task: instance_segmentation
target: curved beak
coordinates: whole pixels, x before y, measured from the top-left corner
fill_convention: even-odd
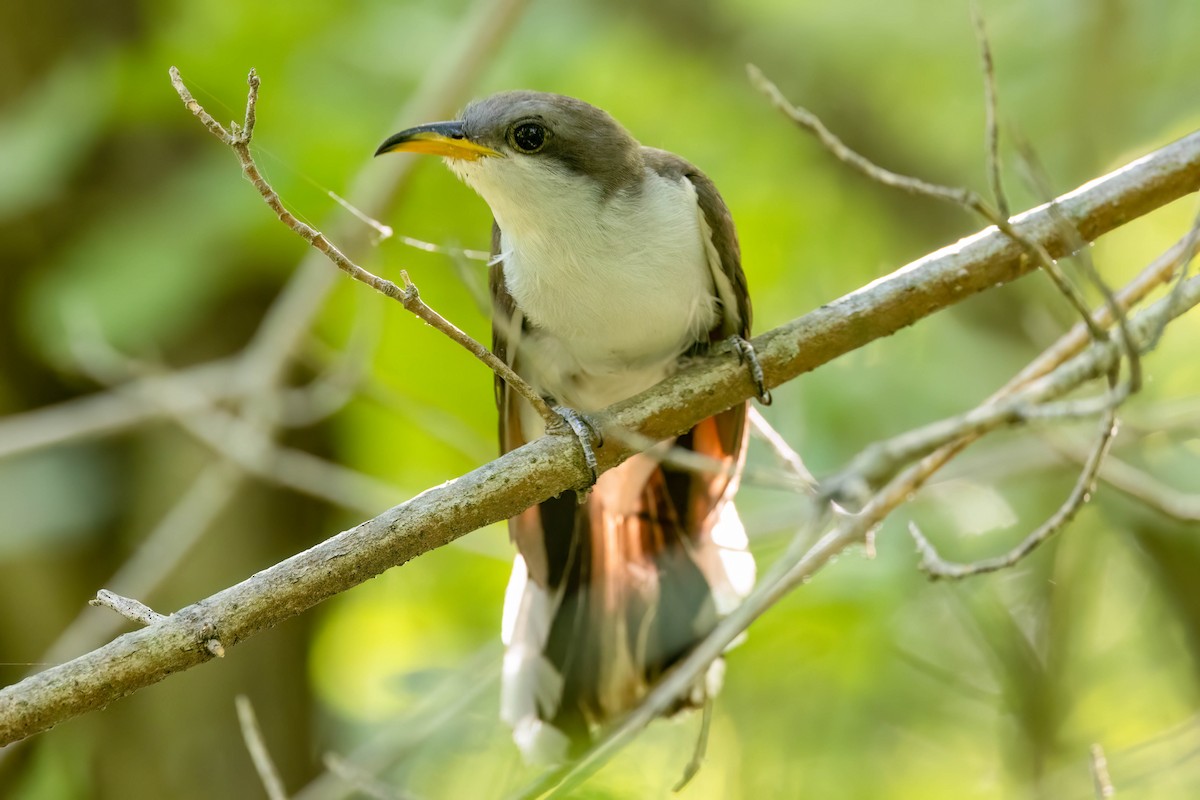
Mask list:
[[[502,156],[500,152],[467,139],[461,120],[425,124],[402,131],[388,138],[376,151],[375,156],[390,152],[413,152],[466,160],[476,160],[483,157]]]

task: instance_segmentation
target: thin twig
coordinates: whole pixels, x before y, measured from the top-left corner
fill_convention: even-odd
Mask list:
[[[952,203],[975,213],[992,224],[1021,247],[1050,278],[1087,325],[1094,338],[1101,340],[1106,337],[1103,329],[1093,323],[1086,301],[1080,292],[1062,272],[1047,248],[1042,244],[1020,233],[1004,215],[971,190],[934,184],[921,179],[896,173],[879,166],[850,148],[828,129],[820,119],[809,110],[793,105],[772,82],[753,64],[746,66],[751,83],[769,98],[772,104],[803,129],[809,131],[838,159],[882,185]]]
[[[259,479],[356,511],[372,513],[394,501],[404,493],[398,488],[365,474],[326,460],[305,451],[287,447],[276,442],[264,425],[258,425],[251,419],[221,409],[215,404],[208,409],[192,410],[192,397],[180,393],[177,385],[168,381],[146,384],[162,392],[156,399],[179,426],[213,451]],[[110,384],[149,374],[153,368],[134,361],[115,350],[98,329],[70,337],[69,344],[75,356],[77,368],[99,383]],[[77,314],[76,321],[87,321]]]
[[[1076,228],[1067,220],[1058,206],[1051,202],[1047,207],[1087,277],[1098,290],[1119,334],[1119,339],[1123,344],[1129,367],[1128,392],[1133,393],[1140,391],[1142,384],[1142,372],[1140,356],[1136,349],[1128,345],[1128,323],[1124,310],[1112,291],[1095,266],[1089,249]],[[1021,156],[1021,163],[1036,191],[1046,200],[1053,198],[1045,171],[1032,145],[1023,139],[1017,138],[1017,146]]]
[[[1099,469],[1116,433],[1116,413],[1111,409],[1105,415],[1095,443],[1069,496],[1052,516],[1028,535],[1016,546],[1003,555],[967,563],[954,563],[942,558],[932,544],[921,532],[915,522],[910,521],[908,527],[921,558],[919,566],[931,579],[959,579],[1004,569],[1015,565],[1072,521],[1082,507],[1093,495]]]
[[[1177,521],[1190,524],[1200,522],[1200,495],[1185,493],[1166,485],[1155,477],[1111,455],[1101,465],[1099,476],[1101,481],[1155,511]],[[1051,446],[1066,453],[1071,459],[1081,462],[1086,460],[1087,455],[1083,448],[1072,442],[1064,440],[1051,440]]]
[[[141,602],[134,599],[118,595],[111,591],[102,589],[98,591],[96,597],[88,601],[88,605],[109,608],[127,619],[147,627],[158,624],[169,618],[165,615],[159,614]],[[215,632],[210,624],[206,624],[202,629],[205,649],[216,657],[224,657],[224,649],[220,640],[211,634]]]
[[[474,0],[452,37],[438,45],[443,54],[437,69],[426,70],[409,99],[399,111],[391,127],[396,130],[416,119],[438,119],[460,107],[528,6],[529,0]],[[282,382],[290,356],[306,338],[323,301],[335,283],[333,273],[328,269],[325,256],[314,250],[303,257],[288,283],[272,305],[240,359],[239,390],[250,394],[268,391]],[[413,173],[413,161],[398,158],[387,164],[373,164],[349,181],[354,188],[349,202],[363,213],[374,218],[386,217],[401,197]],[[335,237],[348,252],[370,245],[374,230],[357,224],[339,226]]]
[[[748,410],[748,420],[752,429],[756,433],[770,446],[781,462],[787,466],[803,484],[803,488],[810,493],[815,493],[818,484],[817,480],[808,469],[799,455],[787,442],[784,438],[769,422],[757,407],[751,404]]]
[[[267,795],[270,800],[287,800],[287,793],[281,778],[266,746],[251,701],[244,695],[238,695],[235,699],[237,714],[244,742]]]
[[[102,589],[97,593],[96,597],[88,601],[88,605],[107,608],[116,612],[125,618],[144,626],[149,626],[165,618],[165,616],[154,611],[148,606],[134,599],[121,596],[110,591]]]
[[[992,398],[970,411],[931,423],[869,446],[859,453],[847,466],[821,484],[822,494],[828,497],[851,499],[895,474],[900,468],[914,460],[964,440],[972,440],[999,428],[1049,418],[1080,418],[1113,411],[1127,396],[1124,387],[1094,398],[1048,403],[1078,385],[1065,368],[1059,368],[1063,370],[1031,381],[1020,389],[1004,396]]]
[[[705,701],[701,710],[701,716],[700,729],[697,735],[697,742],[692,755],[677,783],[673,786],[672,791],[677,793],[683,790],[698,773],[705,759],[710,733],[714,701],[710,696]]]
[[[980,52],[981,69],[984,79],[984,93],[986,120],[985,147],[990,185],[994,201],[999,214],[1007,219],[1010,215],[1008,203],[1003,187],[999,149],[999,136],[997,106],[997,95],[994,62],[983,16],[978,4],[978,0],[971,0],[969,6]]]
[[[563,420],[527,382],[488,349],[448,321],[421,300],[417,287],[402,270],[403,288],[366,270],[352,261],[320,232],[295,217],[284,205],[281,199],[260,172],[250,151],[250,142],[253,131],[254,112],[260,80],[253,69],[249,72],[245,128],[229,133],[192,97],[177,68],[171,67],[169,72],[172,84],[187,109],[201,121],[209,131],[234,151],[246,176],[281,222],[329,259],[339,270],[401,304],[408,310],[449,337],[485,364],[532,405],[545,422],[548,431],[561,432],[566,428]]]
[[[413,800],[415,796],[409,793],[401,791],[374,778],[356,767],[350,762],[333,752],[329,752],[324,755],[322,760],[326,768],[334,775],[358,792],[376,800]]]
[[[149,598],[175,569],[233,497],[241,478],[241,470],[226,462],[217,462],[206,467],[187,490],[141,542],[133,553],[105,583],[115,593]],[[100,645],[109,640],[120,630],[120,623],[110,615],[96,615],[80,612],[41,657],[43,663],[59,663]]]
[[[1181,287],[1187,278],[1190,265],[1200,247],[1200,208],[1198,210],[1192,226],[1184,241],[1182,259],[1182,264],[1171,292],[1172,296],[1176,297],[1181,291]],[[1151,340],[1151,347],[1155,346],[1165,330],[1165,325],[1157,330]]]
[[[1043,352],[1002,387],[991,395],[980,407],[985,407],[1012,395],[1033,382],[1047,375],[1083,350],[1091,340],[1088,327],[1079,323]],[[1116,300],[1123,308],[1129,308],[1146,297],[1155,288],[1165,282],[1191,257],[1196,245],[1193,236],[1197,229],[1191,232],[1156,259],[1134,279],[1117,293]],[[937,471],[979,438],[979,434],[969,434],[943,445],[924,458],[924,468],[932,473]],[[852,498],[864,496],[869,492],[869,485],[861,474],[843,471],[826,483],[826,494],[843,482],[839,491]],[[1098,325],[1112,324],[1112,314],[1106,305],[1093,312],[1093,320]],[[1157,340],[1153,330],[1148,346],[1154,346]],[[888,474],[886,466],[879,464],[879,474]],[[1027,413],[1036,413],[1036,406],[1029,406]],[[869,449],[857,458],[864,458]],[[892,462],[896,467],[901,462]]]
[[[1095,795],[1099,800],[1106,800],[1115,796],[1115,789],[1109,776],[1107,759],[1100,743],[1095,743],[1090,746],[1089,757],[1089,763],[1094,785]]]

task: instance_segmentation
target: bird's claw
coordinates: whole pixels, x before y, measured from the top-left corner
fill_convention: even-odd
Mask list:
[[[740,363],[748,365],[751,376],[756,388],[757,398],[763,405],[771,405],[772,397],[765,385],[765,379],[763,370],[752,344],[747,340],[735,334],[727,339],[737,356]]]
[[[599,473],[598,462],[594,448],[604,445],[603,436],[591,420],[583,414],[573,409],[562,406],[555,406],[553,410],[564,420],[577,439],[583,452],[586,463],[591,475],[591,479],[586,490],[580,494],[581,503],[591,487],[597,481]]]

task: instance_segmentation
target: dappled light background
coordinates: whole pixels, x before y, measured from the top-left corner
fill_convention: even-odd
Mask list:
[[[878,532],[876,556],[851,550],[768,613],[730,655],[706,762],[685,798],[1092,798],[1088,746],[1103,743],[1119,795],[1177,799],[1200,793],[1200,533],[1103,486],[1070,528],[1015,568],[954,585],[929,583],[921,574],[903,523],[914,518],[951,559],[1002,553],[1059,506],[1075,476],[1053,444],[1091,431],[1092,422],[994,437],[974,448]],[[0,426],[31,410],[101,391],[87,361],[113,347],[153,373],[233,356],[248,342],[306,251],[240,176],[236,160],[183,109],[166,78],[173,64],[218,120],[240,119],[250,66],[263,78],[254,155],[296,216],[326,230],[359,225],[337,203],[360,172],[388,167],[369,158],[425,75],[448,69],[470,2],[41,2],[0,6]],[[744,77],[750,61],[877,163],[942,182],[986,189],[982,76],[967,4],[933,0],[574,2],[532,1],[469,95],[522,86],[578,96],[610,111],[643,142],[685,155],[715,179],[737,220],[759,333],[823,304],[980,227],[958,209],[889,191],[851,173],[774,111]],[[233,696],[249,696],[289,791],[330,798],[351,791],[323,770],[322,755],[332,751],[384,782],[427,798],[503,798],[531,780],[497,715],[500,610],[512,551],[499,524],[383,575],[204,664],[0,754],[0,796],[23,799],[256,797],[262,792],[238,730]],[[190,604],[495,455],[492,375],[450,341],[366,287],[340,277],[289,368],[294,386],[333,370],[355,389],[331,414],[285,432],[280,441],[376,479],[375,491],[349,509],[234,473],[235,492],[184,559],[145,600],[163,614]],[[1035,147],[1053,189],[1063,192],[1197,128],[1200,5],[1186,0],[982,0],[997,64],[1007,186],[1015,210],[1038,203],[1009,144],[1017,134]],[[0,427],[0,685],[102,643],[60,653],[50,647],[75,617],[110,613],[85,606],[217,457],[178,424],[162,420],[6,456]],[[1045,277],[1035,274],[847,356],[778,390],[767,415],[819,475],[833,472],[867,443],[976,405],[1074,321]],[[1149,385],[1129,406],[1116,454],[1182,491],[1200,491],[1200,318],[1182,318],[1147,362]],[[488,249],[490,220],[486,205],[431,158],[418,163],[388,224],[398,233],[447,246]],[[482,264],[415,250],[394,237],[354,254],[363,266],[396,281],[405,268],[430,304],[481,340],[490,329],[475,297],[487,282]],[[689,759],[700,722],[695,716],[657,723],[582,789],[580,797],[665,796]],[[1107,236],[1092,251],[1109,282],[1120,285],[1187,230],[1196,208],[1190,197]],[[804,518],[800,498],[749,484],[739,502],[761,564],[776,556]],[[771,454],[755,443],[751,462],[775,469]]]

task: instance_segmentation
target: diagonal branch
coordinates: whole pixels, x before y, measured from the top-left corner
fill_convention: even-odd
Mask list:
[[[894,509],[906,501],[942,464],[928,457],[902,471],[870,499],[860,513],[840,516],[833,528],[806,550],[805,537],[798,535],[750,594],[680,661],[669,670],[632,711],[616,722],[579,760],[542,777],[518,796],[522,798],[563,797],[598,769],[647,724],[672,706],[705,669],[754,621],[791,590],[809,579],[833,558],[852,545],[869,541],[870,534]],[[1039,391],[1048,397],[1059,396],[1088,379],[1111,374],[1124,353],[1113,342],[1096,342],[1086,351],[1067,362],[1045,378]],[[1147,349],[1154,344],[1154,332],[1163,320],[1176,318],[1182,307],[1168,296],[1143,313],[1131,327],[1138,346]],[[1186,282],[1187,304],[1200,304],[1200,277]]]
[[[187,109],[200,120],[210,132],[234,151],[245,175],[282,223],[327,257],[332,264],[345,273],[399,303],[428,324],[445,334],[480,360],[530,403],[543,419],[549,431],[563,428],[563,420],[532,387],[487,348],[436,312],[421,299],[417,288],[405,271],[400,271],[404,287],[376,275],[356,264],[321,232],[301,221],[286,208],[279,196],[262,175],[250,151],[260,79],[252,68],[247,80],[249,86],[244,125],[228,131],[196,101],[184,83],[177,68],[171,67],[169,71],[171,82]]]
[[[125,634],[104,647],[0,690],[0,745],[32,735],[66,719],[102,707],[123,696],[211,658],[203,643],[215,636],[230,647],[384,571],[480,527],[513,516],[525,508],[588,480],[575,442],[564,437],[544,437],[458,478],[430,489],[411,500],[136,632]],[[853,293],[754,339],[769,387],[773,387],[970,296],[1024,275],[1036,267],[1005,234],[992,227],[911,264]],[[1200,134],[1192,134],[1055,201],[1083,238],[1090,239],[1200,187]],[[757,390],[732,353],[707,357],[641,395],[596,416],[602,428],[626,428],[659,440],[680,434],[701,420],[752,397]],[[1067,248],[1060,229],[1044,206],[1013,219],[1022,234],[1059,255]],[[807,575],[862,534],[847,521],[789,574],[789,581]],[[603,468],[630,456],[630,450],[615,443],[596,452]],[[1200,279],[1191,279],[1179,294],[1186,302],[1172,304],[1173,314],[1200,298]],[[1099,346],[1118,358],[1111,345]]]
[[[919,178],[897,173],[879,166],[848,146],[808,109],[792,104],[772,82],[753,64],[746,67],[751,83],[769,98],[773,105],[801,128],[811,133],[837,158],[880,184],[910,193],[952,203],[974,213],[997,227],[1021,247],[1051,279],[1062,294],[1075,309],[1096,339],[1106,339],[1104,330],[1092,324],[1089,309],[1081,292],[1062,272],[1054,260],[1056,256],[1075,251],[1070,245],[1062,253],[1053,253],[1038,240],[1024,235],[1005,214],[985,201],[979,194],[969,189],[934,184]],[[986,63],[990,66],[990,55]]]

